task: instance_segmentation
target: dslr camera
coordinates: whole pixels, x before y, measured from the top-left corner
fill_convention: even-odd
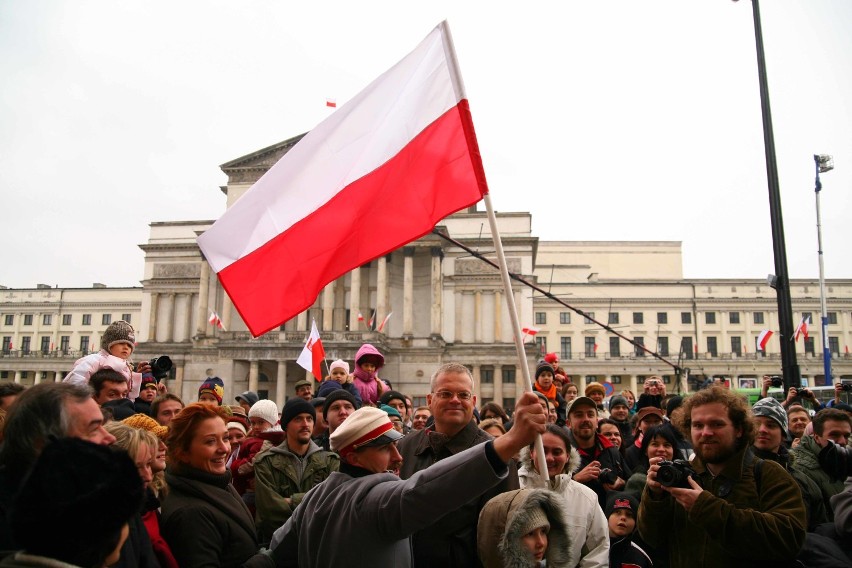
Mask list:
[[[618,477],[618,473],[610,468],[604,468],[600,470],[598,478],[599,481],[604,484],[608,484],[612,485],[617,481]]]
[[[151,373],[158,382],[168,377],[169,374],[173,367],[173,364],[171,360],[168,356],[163,355],[158,357],[152,358],[149,362],[151,369]]]
[[[841,481],[852,475],[852,454],[852,449],[836,444],[833,440],[828,440],[828,444],[821,450],[818,456],[818,460],[821,467],[829,476],[833,481]]]
[[[691,477],[697,481],[698,477],[695,471],[690,465],[688,461],[679,459],[674,461],[664,460],[659,463],[659,468],[656,475],[656,480],[662,485],[666,487],[685,488],[691,488],[687,480]]]
[[[779,387],[783,387],[783,378],[779,376],[774,376],[770,377],[771,382],[771,386],[774,387],[778,388]]]
[[[841,383],[841,390],[844,392],[852,392],[852,383]]]

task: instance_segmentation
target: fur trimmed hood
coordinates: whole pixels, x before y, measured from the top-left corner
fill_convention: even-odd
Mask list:
[[[534,565],[531,555],[521,545],[521,531],[536,511],[543,510],[549,521],[548,546],[545,556],[547,568],[556,568],[568,566],[570,555],[570,542],[561,503],[561,496],[551,491],[543,489],[521,489],[500,494],[489,501],[480,513],[477,534],[477,541],[479,556],[485,568],[529,568]]]
[[[518,475],[521,480],[521,487],[543,487],[541,477],[532,463],[530,449],[526,447],[520,452]],[[572,475],[580,469],[581,461],[581,457],[576,449],[572,446],[570,450],[570,456],[563,473],[558,475],[550,481],[550,488],[557,491],[562,483],[566,483],[572,479]]]

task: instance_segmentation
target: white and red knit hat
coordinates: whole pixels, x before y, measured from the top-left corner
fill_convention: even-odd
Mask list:
[[[402,434],[395,430],[388,414],[380,409],[373,407],[362,407],[347,418],[340,427],[336,429],[330,438],[330,448],[342,457],[362,447],[380,446],[391,443],[402,438]]]

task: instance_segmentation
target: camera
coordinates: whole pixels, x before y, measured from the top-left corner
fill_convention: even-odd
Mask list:
[[[600,470],[598,478],[599,481],[604,484],[613,484],[617,481],[618,477],[618,473],[610,468],[604,468]]]
[[[697,481],[698,479],[697,474],[686,460],[664,460],[659,463],[659,468],[656,475],[656,480],[662,485],[666,487],[689,488],[688,478],[691,477]]]
[[[841,383],[840,387],[843,392],[852,392],[852,383]]]
[[[801,388],[796,392],[803,398],[813,398],[813,394],[809,389],[805,388]]]
[[[850,466],[852,462],[850,455],[851,450],[847,447],[841,446],[828,439],[828,444],[821,450],[818,456],[818,460],[821,467],[829,476],[834,481],[844,480],[851,475]]]
[[[774,376],[770,377],[772,387],[783,387],[783,378],[779,376]]]
[[[171,360],[168,356],[163,355],[158,357],[152,358],[149,362],[151,369],[151,373],[158,382],[168,377],[169,374],[173,367],[173,364]]]

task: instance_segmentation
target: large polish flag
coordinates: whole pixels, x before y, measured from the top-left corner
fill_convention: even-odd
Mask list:
[[[254,337],[263,334],[312,306],[324,286],[338,277],[431,231],[439,220],[480,200],[488,192],[470,112],[447,24],[443,21],[408,55],[308,133],[197,240],[202,251]]]

